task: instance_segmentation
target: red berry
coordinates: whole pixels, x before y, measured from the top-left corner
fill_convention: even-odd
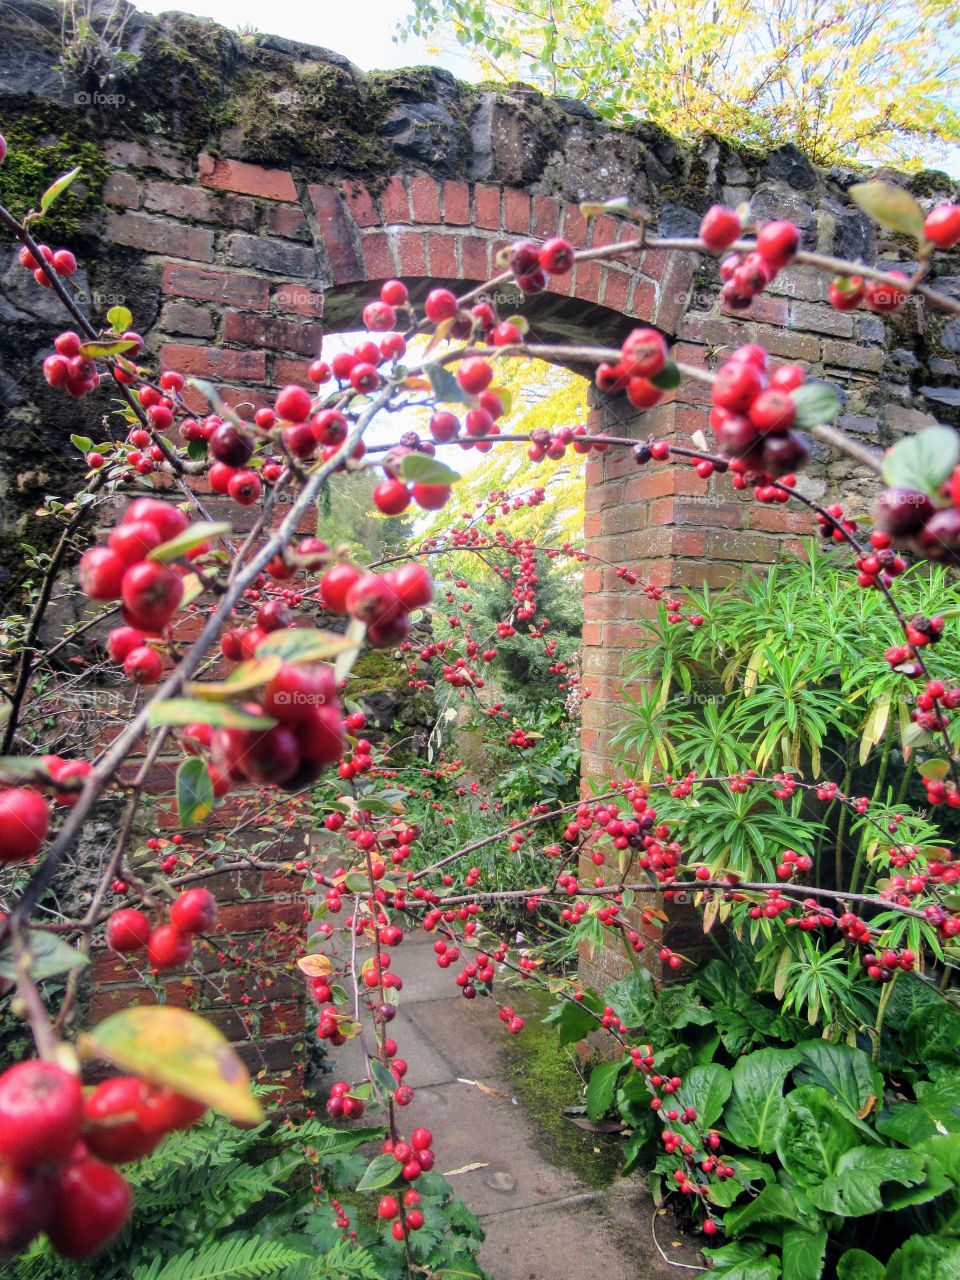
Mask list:
[[[765,378],[761,371],[751,362],[743,360],[730,360],[719,369],[712,387],[712,398],[715,405],[738,413],[747,412],[754,398],[765,388]]]
[[[85,1158],[67,1166],[58,1176],[47,1233],[51,1243],[61,1256],[74,1260],[81,1260],[92,1256],[118,1234],[128,1219],[132,1206],[132,1194],[124,1177],[113,1168],[96,1160]]]
[[[178,507],[160,500],[151,498],[140,498],[132,502],[124,514],[123,523],[131,523],[146,520],[156,526],[163,542],[171,540],[188,527],[189,520],[185,512]]]
[[[412,488],[412,496],[417,505],[426,510],[441,510],[450,497],[451,491],[450,486],[415,483]]]
[[[0,1076],[0,1156],[20,1169],[30,1169],[47,1162],[66,1159],[72,1151],[79,1135],[83,1098],[81,1086],[77,1076],[49,1061],[27,1060],[14,1065]]]
[[[362,315],[363,323],[368,330],[375,332],[386,332],[396,328],[397,316],[393,306],[381,300],[377,302],[371,302],[364,307]]]
[[[446,411],[438,411],[432,415],[429,425],[431,433],[436,441],[445,442],[454,438],[460,433],[460,423],[458,419],[453,413]]]
[[[455,316],[458,309],[456,296],[450,291],[442,288],[432,290],[428,295],[425,304],[425,314],[432,323],[438,324]]]
[[[330,379],[332,371],[329,365],[325,362],[321,360],[315,360],[310,365],[308,369],[308,376],[310,380],[318,385],[324,383]],[[272,421],[269,425],[273,426]]]
[[[466,359],[458,366],[456,376],[461,388],[469,394],[478,395],[488,387],[493,379],[493,370],[488,361],[479,356]]]
[[[399,280],[388,280],[381,287],[380,293],[381,301],[395,307],[404,306],[408,301],[408,291],[405,285]]]
[[[91,1153],[99,1159],[111,1164],[123,1163],[140,1159],[155,1148],[162,1136],[158,1133],[145,1131],[139,1123],[146,1092],[142,1081],[138,1077],[124,1076],[109,1079],[97,1085],[84,1100],[83,1115],[84,1126],[83,1141]]]
[[[362,570],[348,562],[331,566],[322,577],[320,583],[320,593],[323,606],[333,612],[342,614],[347,612],[346,602],[347,596],[353,586],[363,575]]]
[[[399,515],[409,506],[411,499],[407,485],[400,480],[391,478],[383,481],[376,486],[373,491],[373,500],[379,511],[386,515],[393,516]]]
[[[170,924],[185,934],[208,933],[217,921],[217,901],[207,889],[195,888],[184,892],[173,903],[169,911]]]
[[[735,242],[741,234],[741,219],[734,209],[721,205],[714,205],[709,208],[700,225],[700,237],[706,247],[715,252],[721,252]]]
[[[158,970],[172,969],[184,963],[190,957],[192,950],[192,942],[190,937],[183,934],[172,925],[161,925],[151,933],[148,944],[148,959],[151,966]]]
[[[664,392],[645,377],[630,377],[627,383],[626,392],[628,400],[636,408],[642,410],[655,406],[663,398]]]
[[[107,547],[93,547],[82,555],[78,568],[79,585],[84,594],[92,599],[105,601],[116,600],[121,593],[123,579],[128,567],[127,563],[114,551]]]
[[[926,216],[923,227],[924,237],[940,249],[950,249],[960,241],[960,204],[945,203],[936,207]]]
[[[23,1250],[46,1225],[49,1218],[50,1206],[49,1183],[45,1177],[32,1175],[6,1165],[0,1165],[0,1259],[13,1255]]]
[[[567,241],[559,237],[555,237],[546,241],[541,248],[539,254],[539,264],[542,269],[549,274],[567,274],[573,267],[575,258],[573,246]]]
[[[127,677],[139,685],[150,685],[156,683],[161,677],[163,669],[162,657],[155,649],[142,645],[131,650],[124,660],[124,671]]]
[[[62,276],[70,276],[76,273],[77,269],[77,262],[73,253],[67,249],[60,249],[53,254],[52,265],[58,274]]]
[[[791,222],[784,220],[778,220],[764,224],[757,233],[755,249],[776,271],[785,266],[793,259],[799,247],[801,238],[799,228]]]
[[[306,420],[310,413],[312,401],[309,392],[296,385],[288,385],[278,394],[275,404],[275,409],[277,416],[289,422],[302,422]]]
[[[151,927],[148,917],[141,911],[130,908],[122,908],[112,913],[107,924],[106,938],[107,946],[113,950],[123,953],[137,951],[147,946],[151,932]]]
[[[39,851],[49,827],[49,803],[41,794],[29,788],[10,788],[0,792],[0,864],[21,861],[33,856]],[[0,1145],[0,1156],[4,1152]]]
[[[833,279],[828,288],[828,297],[831,305],[836,309],[842,311],[847,311],[855,309],[863,299],[865,291],[863,277],[855,276],[839,276]]]
[[[632,331],[623,343],[621,350],[620,366],[629,377],[652,378],[663,370],[668,355],[666,341],[656,329],[640,328]]]
[[[865,280],[864,295],[867,306],[872,310],[882,313],[894,312],[905,304],[907,296],[905,292],[894,285],[886,282],[873,279]],[[886,274],[906,283],[908,278],[901,272],[893,271]]]
[[[391,1220],[397,1217],[400,1207],[396,1198],[391,1195],[385,1195],[381,1200],[378,1207],[378,1214],[381,1219],[386,1220]]]
[[[770,389],[760,393],[749,406],[749,420],[761,431],[783,434],[792,426],[796,416],[796,408],[793,400],[788,392],[777,389]]]
[[[157,562],[144,561],[129,567],[123,577],[121,593],[129,623],[146,631],[159,631],[164,627],[178,607],[183,596],[183,580],[166,566]]]
[[[391,585],[405,609],[410,610],[428,605],[433,597],[433,583],[427,570],[421,564],[411,563],[401,567],[391,575]]]
[[[258,473],[251,470],[242,470],[234,473],[228,484],[228,495],[241,506],[249,506],[259,501],[263,493],[263,485]]]

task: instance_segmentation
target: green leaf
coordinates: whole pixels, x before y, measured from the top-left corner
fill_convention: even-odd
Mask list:
[[[353,647],[354,642],[349,636],[312,628],[293,627],[273,632],[257,645],[256,652],[258,658],[274,655],[281,657],[284,662],[306,664],[330,659]]]
[[[132,1007],[111,1015],[89,1033],[83,1033],[76,1044],[83,1059],[101,1058],[152,1083],[167,1086],[216,1110],[238,1123],[260,1123],[264,1117],[263,1109],[251,1090],[246,1068],[221,1031],[195,1013],[168,1005]]]
[[[811,1189],[819,1186],[837,1167],[842,1156],[859,1144],[856,1128],[840,1111],[826,1090],[819,1086],[805,1085],[792,1091],[783,1102],[781,1121],[775,1136],[776,1151],[786,1171],[813,1198]]]
[[[839,1158],[831,1175],[818,1185],[807,1187],[807,1193],[812,1203],[825,1212],[841,1214],[848,1217],[858,1217],[879,1211],[884,1206],[880,1188],[887,1182],[913,1186],[923,1181],[925,1171],[923,1157],[915,1152],[897,1149],[860,1146],[844,1152]]]
[[[793,1071],[796,1084],[821,1085],[836,1100],[841,1102],[855,1117],[883,1095],[883,1078],[866,1053],[861,1049],[820,1039],[803,1043],[799,1047],[802,1058]]]
[[[357,1192],[378,1190],[392,1185],[399,1177],[401,1173],[401,1165],[391,1153],[382,1153],[373,1158],[355,1188]]]
[[[680,385],[681,377],[679,369],[675,361],[668,358],[662,370],[654,376],[650,377],[649,381],[659,388],[665,390],[671,390]]]
[[[581,202],[578,209],[585,219],[605,212],[628,213],[632,207],[628,196],[614,198],[601,202]]]
[[[740,1058],[732,1070],[733,1093],[724,1113],[722,1127],[732,1141],[742,1148],[768,1153],[774,1150],[777,1131],[783,1116],[783,1083],[799,1057],[797,1050],[764,1048]]]
[[[28,946],[31,959],[30,972],[34,980],[38,982],[85,965],[90,961],[57,935],[39,931],[29,933]],[[8,943],[0,952],[0,978],[10,981],[17,979],[12,950]]]
[[[40,205],[40,215],[44,216],[56,201],[69,187],[82,171],[79,166],[59,177],[42,195]]]
[[[463,390],[454,374],[444,366],[433,362],[428,362],[423,365],[423,370],[429,381],[436,400],[442,403],[460,403],[470,405],[474,403],[473,397]]]
[[[259,688],[264,685],[276,675],[282,665],[282,659],[277,655],[271,655],[267,657],[248,660],[239,665],[224,682],[201,682],[191,683],[188,687],[189,697],[207,701],[221,702],[236,699],[240,694]]]
[[[923,239],[924,214],[918,203],[911,194],[900,187],[881,181],[854,184],[849,189],[849,194],[856,204],[874,221],[885,228],[913,236],[919,241]]]
[[[193,826],[205,820],[213,810],[215,799],[213,785],[207,765],[201,758],[193,756],[183,761],[176,773],[176,799],[179,819],[183,826]]]
[[[548,1025],[552,1025],[558,1033],[560,1046],[582,1041],[589,1032],[598,1026],[597,1019],[581,1004],[568,1000],[563,1000],[553,1008],[544,1020]]]
[[[178,1253],[164,1261],[156,1254],[151,1263],[134,1266],[130,1280],[258,1280],[279,1274],[298,1263],[303,1264],[309,1256],[297,1249],[292,1249],[284,1242],[242,1232],[237,1232],[217,1241]]]
[[[70,438],[71,442],[80,453],[85,455],[91,451],[93,447],[93,441],[87,437],[75,434],[71,434]]]
[[[707,1064],[691,1068],[683,1077],[683,1098],[685,1105],[694,1107],[698,1114],[697,1124],[701,1128],[713,1126],[719,1118],[732,1090],[733,1085],[731,1072],[720,1064]]]
[[[92,340],[80,344],[79,350],[81,354],[91,359],[106,359],[124,354],[138,345],[134,340],[115,339],[106,341]]]
[[[778,1260],[767,1254],[765,1245],[755,1242],[734,1242],[718,1248],[705,1248],[701,1251],[713,1262],[708,1274],[711,1280],[778,1280],[782,1272]]]
[[[262,729],[271,728],[276,722],[271,717],[254,715],[226,704],[219,704],[195,698],[172,698],[150,706],[148,722],[151,727],[166,725],[183,725],[195,722],[205,723],[216,727]]]
[[[653,1001],[651,993],[652,979],[648,971],[643,969],[642,976],[630,974],[606,987],[603,993],[604,1004],[611,1006],[627,1028],[639,1028],[645,1025],[652,1013]]]
[[[831,422],[837,417],[841,407],[841,401],[835,389],[827,383],[812,381],[803,384],[790,393],[796,408],[796,425],[800,427],[810,427]]]
[[[588,1085],[586,1098],[588,1115],[591,1120],[598,1120],[609,1110],[613,1103],[617,1080],[624,1065],[623,1060],[599,1064],[592,1071]]]
[[[924,428],[915,434],[901,439],[885,454],[882,464],[882,477],[887,486],[917,490],[932,498],[938,497],[941,485],[948,479],[960,456],[960,438],[955,430],[946,426],[938,425]]]
[[[777,1183],[770,1183],[742,1208],[728,1211],[724,1218],[724,1231],[730,1237],[738,1236],[746,1229],[759,1225],[790,1223],[800,1224],[802,1217],[793,1199],[785,1189]]]
[[[889,1258],[884,1280],[960,1280],[960,1242],[941,1240],[925,1236],[914,1235]]]
[[[838,1280],[885,1280],[886,1267],[872,1255],[858,1249],[849,1250],[840,1257],[837,1264],[837,1274]]]
[[[175,537],[161,544],[148,553],[147,559],[165,563],[175,561],[197,547],[216,538],[229,533],[232,526],[226,522],[199,521],[192,524]]]
[[[418,483],[437,486],[450,486],[460,479],[460,475],[438,459],[419,453],[409,453],[402,458],[399,469],[401,478],[408,483]]]
[[[823,1273],[827,1240],[827,1231],[823,1229],[813,1232],[806,1230],[803,1226],[785,1225],[783,1232],[782,1259],[783,1267],[783,1280],[819,1280]]]
[[[133,316],[130,310],[124,306],[113,306],[107,313],[107,320],[114,332],[119,334],[129,329],[133,322]]]

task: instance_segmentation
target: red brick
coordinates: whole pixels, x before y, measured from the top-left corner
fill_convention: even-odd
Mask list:
[[[414,222],[431,223],[437,223],[441,221],[439,186],[434,179],[420,176],[410,178],[410,193],[412,204]]]
[[[344,185],[343,193],[350,214],[358,227],[367,227],[379,225],[381,220],[374,200],[367,188],[358,182],[352,180]]]
[[[574,293],[578,298],[595,304],[599,302],[600,284],[600,265],[594,260],[577,263],[575,279]]]
[[[451,235],[444,235],[432,232],[427,236],[430,264],[430,274],[437,279],[456,279],[459,275],[456,258],[456,237]]]
[[[304,356],[317,357],[322,344],[323,328],[320,324],[301,323],[297,321],[251,312],[227,311],[224,319],[223,342],[298,354]]]
[[[396,268],[389,238],[385,232],[366,232],[361,239],[361,250],[367,279],[386,279],[396,274]]]
[[[202,338],[212,338],[214,334],[214,326],[210,311],[206,308],[183,302],[169,302],[164,305],[160,320],[160,327],[167,332]]]
[[[750,528],[775,533],[793,532],[807,535],[813,531],[815,520],[813,514],[806,510],[790,510],[783,507],[774,507],[751,504],[748,510],[747,522]]]
[[[470,221],[470,190],[466,183],[458,181],[446,180],[443,186],[443,200],[444,214],[443,219],[446,223],[456,225],[468,225]]]
[[[475,235],[463,235],[461,239],[461,247],[463,275],[466,280],[482,282],[490,278],[492,273],[490,259],[490,241]]]
[[[282,357],[277,357],[273,363],[273,374],[272,385],[283,386],[293,383],[310,386],[308,373],[310,362]]]
[[[143,201],[144,208],[180,218],[228,224],[233,227],[252,230],[256,223],[256,208],[254,202],[246,197],[234,196],[225,196],[191,185],[157,181],[145,184]]]
[[[164,345],[161,351],[161,363],[168,368],[176,369],[184,374],[210,378],[258,382],[264,381],[266,374],[265,353],[258,351],[235,351],[218,348],[169,343]]]
[[[504,195],[504,210],[503,227],[507,231],[525,236],[529,234],[531,213],[530,206],[530,196],[526,193],[513,188],[506,188]]]
[[[597,646],[601,644],[603,637],[603,627],[600,621],[585,621],[582,626],[581,638],[583,646]]]
[[[199,180],[203,186],[281,201],[298,202],[299,198],[291,174],[285,170],[271,169],[239,161],[213,157],[202,152],[197,163]]]
[[[648,322],[652,322],[657,303],[657,285],[649,279],[642,277],[636,277],[632,293],[629,302],[628,313],[634,317]]]
[[[103,188],[103,201],[108,204],[119,205],[129,208],[138,208],[141,185],[132,175],[121,172],[112,172],[108,177]]]
[[[281,904],[271,901],[220,905],[218,920],[226,932],[247,932],[270,928],[277,924],[299,924],[303,915],[303,906],[297,902]]]
[[[272,893],[302,894],[304,890],[304,876],[302,872],[268,870],[263,873],[263,888],[265,893]]]
[[[264,230],[271,234],[302,241],[309,241],[311,237],[306,219],[301,208],[297,206],[271,204],[265,207],[262,224]]]
[[[577,204],[565,204],[561,226],[561,234],[577,248],[585,248],[587,243],[587,221],[583,216]]]
[[[186,226],[142,213],[130,212],[119,213],[109,209],[106,218],[106,239],[150,253],[211,263],[214,256],[214,233],[210,229]]]
[[[501,194],[501,188],[493,186],[478,184],[474,190],[475,206],[476,210],[475,219],[475,225],[479,228],[495,230],[499,230],[501,226],[500,210]]]
[[[231,263],[293,278],[312,278],[317,272],[317,256],[313,246],[300,245],[278,238],[237,233],[228,237],[227,254]]]
[[[109,164],[137,168],[154,168],[173,177],[186,177],[189,171],[189,166],[183,155],[172,147],[160,143],[149,145],[129,141],[111,140],[104,143],[104,157]]]
[[[539,239],[545,240],[557,235],[560,216],[560,205],[556,199],[541,195],[534,195],[533,200],[533,235]]]
[[[619,312],[625,312],[631,280],[630,275],[623,271],[618,271],[611,267],[607,267],[601,294],[601,301],[603,305]]]
[[[426,255],[426,233],[413,231],[399,234],[396,241],[400,267],[400,275],[404,277],[419,277],[428,275]]]
[[[390,178],[386,186],[380,194],[379,201],[383,216],[383,222],[388,224],[407,223],[411,222],[410,205],[410,199],[403,180],[399,175]]]
[[[324,294],[301,285],[288,283],[278,286],[273,293],[273,301],[274,309],[281,313],[290,313],[318,318],[322,317],[324,312]]]
[[[267,310],[269,299],[269,283],[265,279],[240,273],[230,273],[166,262],[163,271],[163,288],[165,293],[189,297],[197,300],[218,302],[261,310]]]
[[[690,288],[693,276],[694,264],[691,255],[685,255],[678,252],[671,252],[666,265],[661,282],[659,301],[656,311],[655,324],[669,334],[674,333],[681,317],[690,305]]]
[[[355,242],[354,230],[340,194],[334,187],[311,184],[308,190],[315,213],[320,233],[330,266],[334,283],[344,283],[364,279],[364,272]]]
[[[789,312],[788,300],[783,297],[773,297],[762,295],[754,298],[749,307],[733,312],[746,321],[755,320],[774,325],[787,324]]]
[[[593,247],[606,246],[616,243],[621,222],[605,214],[595,216],[592,220],[593,230],[591,243]]]
[[[256,410],[272,403],[272,397],[266,393],[256,389],[247,387],[243,388],[217,383],[218,394],[223,403],[236,411],[241,418],[248,421],[252,420]],[[188,387],[183,393],[186,404],[191,413],[198,414],[209,413],[213,407],[200,392],[193,388]],[[227,813],[225,805],[217,810],[218,819],[226,820]],[[178,827],[178,816],[173,812],[168,826]],[[231,521],[235,520],[236,505],[227,513]],[[191,484],[195,489],[200,481],[200,477],[192,477]]]

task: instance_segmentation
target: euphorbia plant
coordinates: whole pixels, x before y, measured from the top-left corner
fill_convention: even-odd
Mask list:
[[[159,972],[184,970],[197,946],[218,945],[217,904],[196,861],[183,870],[175,853],[133,864],[129,841],[151,763],[176,729],[183,751],[175,792],[183,827],[201,824],[230,790],[256,788],[265,811],[295,815],[298,794],[312,787],[339,848],[339,867],[307,855],[295,862],[324,895],[311,944],[302,943],[298,967],[318,1008],[318,1036],[334,1045],[362,1036],[368,1078],[334,1084],[327,1110],[348,1121],[381,1107],[389,1133],[360,1183],[412,1268],[411,1237],[424,1225],[415,1183],[433,1166],[433,1134],[421,1125],[407,1134],[402,1114],[415,1095],[400,1044],[389,1034],[403,980],[393,955],[413,926],[435,933],[437,964],[451,971],[465,998],[493,998],[508,1033],[521,1034],[524,1020],[499,994],[503,974],[539,981],[538,960],[487,929],[487,908],[508,896],[574,930],[586,916],[635,957],[660,918],[656,895],[693,894],[702,907],[844,938],[879,983],[939,961],[960,929],[949,856],[929,857],[916,889],[863,895],[810,883],[811,859],[786,849],[771,881],[714,873],[656,808],[658,791],[683,799],[706,781],[694,774],[612,784],[593,798],[552,807],[540,803],[496,834],[408,867],[423,833],[378,790],[389,769],[389,745],[371,742],[363,713],[348,706],[350,666],[363,645],[400,649],[415,684],[431,670],[505,727],[505,743],[521,757],[537,739],[499,703],[485,703],[485,664],[496,660],[496,639],[522,632],[551,652],[547,620],[538,618],[536,541],[497,536],[503,494],[492,498],[484,531],[468,516],[395,563],[362,566],[301,528],[332,474],[382,469],[372,500],[383,514],[447,508],[459,478],[438,451],[522,446],[532,464],[573,451],[629,450],[636,464],[691,465],[702,478],[724,473],[761,503],[801,502],[813,508],[828,537],[855,550],[859,586],[883,594],[903,632],[886,661],[920,688],[912,718],[943,753],[928,771],[930,802],[960,806],[960,776],[947,729],[960,689],[931,675],[923,654],[943,635],[944,618],[902,616],[894,592],[908,553],[955,560],[960,541],[958,442],[935,429],[899,443],[881,460],[832,426],[840,399],[797,365],[776,365],[753,343],[735,350],[715,372],[675,362],[661,333],[638,326],[618,348],[528,343],[523,317],[502,317],[486,298],[507,280],[531,296],[582,258],[632,260],[646,247],[729,254],[720,264],[725,305],[742,308],[793,261],[831,274],[833,305],[890,311],[915,294],[948,311],[960,308],[924,283],[932,251],[960,242],[956,205],[924,213],[904,192],[873,182],[852,192],[882,223],[917,235],[917,267],[909,277],[806,252],[792,222],[750,225],[741,211],[710,209],[698,238],[676,241],[650,236],[643,213],[611,205],[637,222],[636,238],[579,252],[563,240],[517,242],[502,253],[503,274],[462,296],[436,286],[418,309],[402,281],[388,280],[362,313],[369,335],[352,350],[310,365],[310,386],[287,385],[247,420],[221,402],[215,388],[146,365],[132,314],[116,307],[100,329],[81,312],[63,282],[77,267],[71,251],[37,244],[32,230],[74,175],[65,175],[22,222],[0,207],[0,223],[21,242],[20,264],[61,299],[74,327],[58,335],[43,370],[49,384],[82,398],[111,383],[127,423],[123,439],[75,439],[89,466],[83,508],[140,486],[107,535],[84,552],[76,572],[82,593],[120,615],[108,638],[109,659],[151,694],[110,744],[91,761],[21,755],[5,759],[0,808],[0,860],[27,869],[1,928],[40,1056],[0,1077],[0,1096],[14,1099],[21,1136],[8,1151],[0,1239],[13,1250],[42,1229],[66,1256],[88,1255],[120,1229],[130,1208],[124,1181],[110,1166],[145,1154],[158,1133],[180,1127],[210,1104],[243,1121],[259,1114],[233,1057],[205,1024],[175,1010],[131,1009],[78,1040],[81,1057],[102,1055],[129,1073],[82,1095],[77,1053],[61,1040],[67,1013],[46,1008],[35,976],[35,941],[51,933],[85,952],[105,928],[107,945]],[[685,376],[709,385],[715,446],[591,433],[576,423],[514,436],[508,429],[509,397],[497,383],[501,360],[536,357],[593,366],[598,388],[642,410],[661,402]],[[513,561],[511,604],[492,635],[475,635],[467,601],[447,617],[452,638],[430,643],[409,639],[409,618],[439,595],[429,566],[447,550],[483,549],[494,540]],[[704,1131],[681,1077],[658,1072],[655,1049],[630,1043],[625,1064],[668,1125],[665,1146],[677,1160],[677,1188],[708,1206],[716,1176],[728,1177],[720,1134]],[[96,804],[118,788],[118,772],[146,733],[154,733],[84,915],[48,924],[36,910]],[[796,476],[810,453],[804,430],[885,476],[875,527],[866,540],[839,505],[820,507],[797,492]],[[471,854],[500,840],[514,850],[546,833],[540,875],[520,890],[486,890]],[[833,783],[750,769],[718,780],[736,795],[754,791],[781,801],[803,786],[870,817],[870,800],[841,794]],[[430,406],[429,439],[408,430],[394,443],[367,448],[363,436],[376,417],[413,403]],[[249,535],[205,518],[191,479],[202,474],[215,493],[255,512]],[[615,575],[665,607],[671,625],[698,628],[704,619],[623,564]],[[628,1028],[613,1008],[595,1008],[573,980],[559,980],[560,996],[623,1044]],[[10,702],[6,744],[27,741],[20,721],[36,661],[25,648]],[[927,923],[930,957],[890,941],[902,918]],[[307,626],[303,611],[318,604],[344,621],[337,634]],[[197,638],[181,644],[177,630],[190,613],[203,619]],[[232,665],[226,680],[202,679],[215,659]],[[49,566],[48,581],[65,568],[67,537]],[[570,545],[547,552],[585,562],[591,555]],[[661,946],[662,963],[679,970],[685,958]],[[416,336],[428,337],[425,356],[407,357]],[[372,1013],[373,1037],[363,1031],[362,1010]],[[63,1149],[40,1139],[55,1128]],[[65,811],[49,839],[53,808]]]

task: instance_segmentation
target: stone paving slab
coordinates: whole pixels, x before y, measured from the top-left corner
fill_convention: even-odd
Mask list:
[[[474,1079],[498,1076],[501,1068],[501,1048],[504,1030],[489,999],[481,997],[469,1002],[458,995],[454,998],[425,1001],[403,1006],[418,1035],[426,1036],[431,1043],[455,1068],[454,1074]]]

